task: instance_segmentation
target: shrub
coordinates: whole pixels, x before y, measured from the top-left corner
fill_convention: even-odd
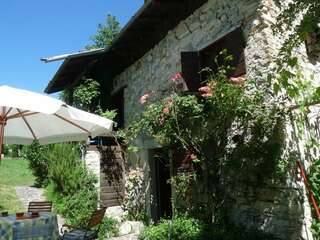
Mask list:
[[[201,222],[195,219],[189,218],[180,217],[175,219],[171,221],[169,220],[161,220],[159,224],[155,226],[148,227],[143,231],[139,237],[139,240],[164,240],[168,239],[179,240],[195,240],[200,239],[201,234],[203,226]],[[170,234],[171,238],[168,238]]]
[[[48,146],[41,146],[39,142],[40,141],[35,141],[34,140],[32,144],[28,146],[24,146],[22,152],[22,157],[26,159],[29,163],[29,167],[32,171],[34,176],[35,176],[35,185],[40,187],[42,186],[46,186],[48,182],[48,164],[46,156],[48,150]]]
[[[75,194],[80,188],[91,186],[93,189],[96,182],[92,175],[88,174],[81,161],[78,150],[76,146],[72,144],[54,144],[51,148],[47,155],[48,166],[49,166],[48,171],[49,177],[54,187],[56,192],[66,196]]]
[[[94,176],[86,170],[81,162],[78,150],[76,146],[71,144],[54,144],[47,155],[49,170],[48,172],[51,185],[47,189],[47,195],[54,203],[55,209],[65,217],[68,223],[79,226],[86,226],[89,218],[97,206],[97,192],[95,186],[96,180]]]
[[[118,221],[117,220],[113,218],[105,217],[102,222],[101,226],[100,227],[99,236],[99,240],[103,240],[110,237],[114,237],[119,235]]]
[[[226,227],[224,226],[210,224],[206,224],[198,220],[191,218],[181,217],[177,217],[171,221],[169,220],[161,220],[159,224],[147,227],[139,236],[139,240],[165,240],[169,239],[174,240],[258,240],[274,240],[278,239],[270,234],[262,233],[261,231],[254,229],[248,230],[244,227],[230,225]]]
[[[10,145],[7,144],[3,145],[3,154],[8,157],[15,158],[20,157],[20,155],[21,145],[12,144]]]

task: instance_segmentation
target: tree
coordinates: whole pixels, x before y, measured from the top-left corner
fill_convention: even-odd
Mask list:
[[[80,84],[72,89],[68,89],[61,92],[59,98],[69,104],[87,111],[96,111],[99,115],[107,114],[109,118],[113,118],[115,114],[113,111],[109,117],[109,111],[103,112],[100,106],[93,108],[93,103],[97,100],[100,95],[100,85],[97,80],[85,78],[81,80]],[[97,33],[90,37],[94,44],[84,47],[89,50],[99,48],[104,48],[110,46],[115,38],[117,37],[121,29],[120,25],[115,16],[108,14],[106,20],[104,24],[100,23],[98,26]]]
[[[115,38],[117,37],[121,29],[120,25],[115,16],[108,14],[106,20],[105,24],[98,24],[97,34],[93,35],[91,39],[94,43],[95,44],[91,45],[86,46],[87,49],[104,48],[110,46]]]

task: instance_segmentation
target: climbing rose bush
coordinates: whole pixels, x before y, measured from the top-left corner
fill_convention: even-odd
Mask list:
[[[206,69],[208,78],[196,92],[177,90],[176,81],[184,81],[181,73],[176,73],[169,81],[172,85],[172,90],[170,95],[156,102],[146,101],[150,96],[141,96],[145,104],[143,113],[122,133],[125,143],[131,145],[138,136],[145,135],[151,136],[161,145],[182,153],[183,160],[173,159],[178,171],[185,171],[194,176],[195,181],[190,181],[186,184],[180,184],[176,186],[187,188],[180,192],[189,193],[188,197],[176,201],[186,202],[185,206],[173,210],[181,214],[186,214],[207,221],[220,221],[225,213],[223,206],[227,195],[223,175],[234,170],[239,174],[244,173],[244,177],[249,177],[251,172],[265,176],[274,172],[275,166],[280,159],[283,143],[283,129],[284,112],[275,101],[265,101],[265,92],[257,90],[246,94],[245,87],[245,76],[230,78],[228,72],[231,68],[225,67],[219,67],[217,73],[213,73],[210,69]],[[170,181],[175,184],[178,181]],[[253,86],[248,86],[250,90]],[[253,80],[246,83],[250,84]]]

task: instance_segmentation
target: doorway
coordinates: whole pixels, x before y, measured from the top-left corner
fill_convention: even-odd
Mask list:
[[[160,218],[171,218],[172,214],[172,205],[171,201],[172,193],[171,186],[169,182],[170,176],[171,176],[170,171],[170,161],[169,154],[168,150],[161,148],[157,148],[159,149],[154,149],[150,150],[150,156],[149,160],[151,185],[151,217],[154,222],[160,221]]]

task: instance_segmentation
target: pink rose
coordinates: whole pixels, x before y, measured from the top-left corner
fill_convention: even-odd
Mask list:
[[[178,72],[170,79],[174,82],[176,82],[178,80],[183,78],[182,73]]]
[[[213,93],[212,89],[210,89],[212,88],[208,86],[205,86],[201,87],[198,89],[201,94],[201,96],[205,98],[212,97]]]
[[[164,115],[165,114],[169,114],[170,110],[169,111],[169,107],[165,107],[163,110]]]
[[[143,105],[147,102],[150,97],[151,94],[150,93],[146,93],[140,97],[139,101],[141,105]]]
[[[231,84],[238,85],[242,85],[240,86],[244,85],[244,83],[246,79],[246,75],[244,73],[244,75],[236,77],[230,77],[229,81]]]

